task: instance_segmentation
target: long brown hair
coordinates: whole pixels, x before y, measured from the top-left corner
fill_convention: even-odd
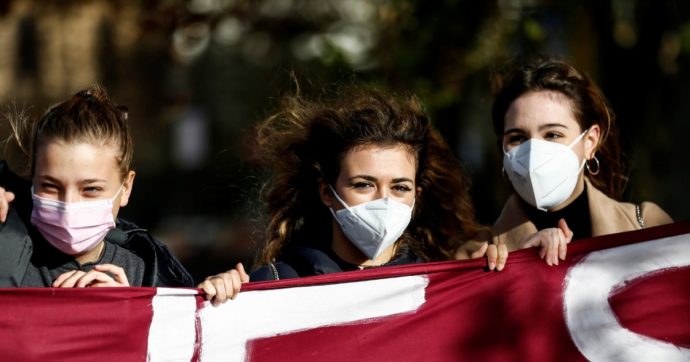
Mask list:
[[[500,139],[503,135],[505,115],[511,103],[522,95],[530,92],[546,90],[558,92],[569,99],[573,113],[582,130],[586,130],[595,124],[599,125],[602,131],[596,151],[600,170],[598,174],[587,175],[593,185],[614,199],[620,199],[627,179],[622,159],[617,128],[615,122],[615,116],[608,102],[601,91],[586,74],[563,61],[546,57],[541,56],[532,58],[513,60],[495,73],[492,78],[494,101],[492,108],[493,125],[495,133]]]
[[[116,105],[109,97],[104,88],[96,85],[89,88],[79,91],[68,99],[50,108],[37,122],[33,123],[26,117],[15,117],[10,120],[14,135],[20,145],[31,160],[31,175],[35,173],[35,157],[37,149],[44,144],[53,140],[61,140],[67,142],[86,142],[99,145],[106,144],[113,146],[119,152],[116,158],[120,171],[120,175],[123,179],[131,168],[134,145],[127,121],[128,113],[126,107]],[[24,145],[29,144],[28,150]]]
[[[330,243],[332,230],[331,215],[320,199],[318,189],[320,180],[333,184],[338,176],[342,159],[349,150],[361,145],[406,145],[413,151],[417,161],[416,185],[422,190],[416,200],[413,218],[405,233],[397,243],[403,243],[424,260],[442,260],[450,258],[457,247],[478,234],[480,227],[475,221],[473,205],[468,194],[469,183],[456,159],[438,131],[432,127],[429,117],[423,112],[420,102],[414,97],[396,97],[380,91],[349,88],[338,91],[334,100],[308,101],[299,96],[285,97],[279,111],[262,122],[258,128],[258,147],[271,173],[271,178],[264,190],[263,199],[267,208],[268,222],[265,247],[260,262],[269,263],[280,257],[281,250],[289,244],[300,243]]]

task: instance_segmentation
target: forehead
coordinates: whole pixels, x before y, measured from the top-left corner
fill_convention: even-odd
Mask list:
[[[505,118],[504,130],[515,128],[524,129],[536,129],[545,124],[559,124],[571,129],[579,129],[579,124],[575,117],[573,110],[572,103],[569,98],[561,93],[552,91],[537,91],[524,94],[514,100],[510,105],[506,113]]]
[[[416,171],[416,156],[411,147],[403,144],[397,144],[388,146],[374,145],[368,145],[356,146],[346,153],[341,163],[341,174],[347,177],[351,177],[357,175],[370,175],[378,178],[387,177],[395,178],[402,177],[414,178]]]
[[[40,144],[36,150],[35,161],[35,173],[38,175],[47,175],[59,178],[91,178],[95,177],[104,178],[108,178],[119,175],[119,171],[117,159],[117,148],[108,143],[99,144],[95,144],[87,142],[68,142],[61,140],[50,140]]]

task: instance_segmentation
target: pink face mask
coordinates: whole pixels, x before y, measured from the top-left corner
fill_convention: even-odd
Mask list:
[[[78,255],[90,250],[103,240],[108,231],[116,226],[112,212],[114,199],[119,195],[123,188],[122,185],[115,196],[110,199],[69,203],[38,197],[32,190],[33,206],[31,221],[49,243],[62,252],[69,255]]]

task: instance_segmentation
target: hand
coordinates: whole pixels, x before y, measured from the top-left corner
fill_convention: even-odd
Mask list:
[[[207,277],[204,282],[200,283],[197,287],[201,289],[205,292],[207,300],[211,300],[214,307],[226,302],[229,299],[235,299],[239,292],[242,284],[243,283],[249,282],[249,277],[244,268],[242,263],[238,263],[235,268],[213,276]]]
[[[56,288],[70,288],[99,287],[121,287],[130,286],[127,277],[123,269],[118,266],[110,264],[103,264],[99,265],[95,265],[93,269],[87,272],[76,270],[66,272],[60,275],[54,282],[52,286]],[[112,277],[105,273],[109,273],[114,276]]]
[[[5,222],[9,211],[9,205],[15,198],[15,194],[11,192],[5,190],[4,188],[0,187],[0,222]]]
[[[567,253],[567,245],[572,239],[573,233],[568,227],[566,222],[564,219],[560,219],[557,228],[552,228],[544,229],[525,239],[521,244],[521,248],[528,248],[537,246],[541,247],[539,254],[540,258],[545,259],[549,266],[558,265],[559,259],[564,261]]]
[[[457,249],[454,255],[455,260],[459,260],[472,259],[486,256],[487,260],[487,266],[489,270],[501,271],[505,266],[508,255],[507,245],[503,243],[497,244],[490,244],[487,242],[467,241]]]

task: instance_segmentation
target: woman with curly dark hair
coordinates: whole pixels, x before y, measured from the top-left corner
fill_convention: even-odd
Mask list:
[[[485,229],[475,222],[474,209],[468,193],[469,183],[455,157],[422,109],[420,102],[414,97],[397,98],[381,92],[350,89],[333,101],[313,102],[292,96],[283,101],[281,110],[259,125],[258,147],[273,175],[265,190],[264,199],[269,217],[266,235],[267,243],[260,258],[261,267],[251,275],[251,281],[306,276],[378,266],[453,259],[456,251],[465,241],[485,237]]]

